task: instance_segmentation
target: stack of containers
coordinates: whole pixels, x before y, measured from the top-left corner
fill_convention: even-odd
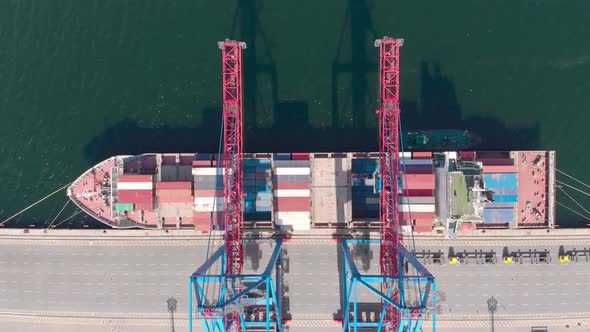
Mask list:
[[[119,175],[117,182],[117,201],[120,203],[130,203],[134,204],[134,210],[138,210],[149,211],[153,209],[153,179],[152,175]]]
[[[485,189],[493,192],[493,201],[485,204],[482,214],[483,223],[512,223],[515,219],[515,204],[518,202],[517,173],[484,173],[483,176]]]
[[[209,230],[212,223],[214,229],[221,229],[223,225],[224,197],[223,184],[223,177],[224,171],[222,168],[210,167],[193,167],[193,172],[194,180],[193,184],[194,192],[194,207],[193,222],[197,230],[205,231]]]
[[[432,156],[432,152],[413,152],[413,159],[403,157],[400,162],[401,191],[399,198],[399,207],[402,214],[402,225],[413,226],[415,232],[431,232],[434,224],[435,210],[435,203],[434,192],[435,180]]]
[[[165,203],[193,203],[192,186],[191,182],[156,182],[156,195],[160,204]]]
[[[275,227],[279,229],[309,230],[311,225],[310,211],[311,207],[310,196],[310,167],[309,154],[303,154],[300,153],[291,155],[297,160],[288,160],[273,158],[275,167],[274,174],[274,217]]]
[[[357,159],[352,159],[351,170],[352,177],[351,181],[352,215],[352,219],[370,219],[379,218],[379,205],[380,207],[379,193],[375,191],[375,181],[374,176],[378,166],[378,159],[359,158]]]
[[[271,161],[268,159],[247,159],[243,161],[243,190],[245,194],[244,203],[244,220],[255,221],[270,221],[272,210],[272,192]]]

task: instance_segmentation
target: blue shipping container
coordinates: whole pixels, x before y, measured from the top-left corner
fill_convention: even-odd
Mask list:
[[[273,155],[273,159],[276,160],[290,160],[290,154],[288,153],[276,153],[274,154]]]
[[[259,212],[271,212],[272,210],[272,206],[265,207],[263,206],[256,206],[256,211]]]
[[[484,182],[485,188],[517,188],[517,177],[516,173],[490,173],[486,174],[483,174],[484,178]]]
[[[257,192],[256,196],[257,198],[257,200],[270,200],[272,198],[270,193],[262,192]]]
[[[484,208],[482,213],[483,223],[498,223],[513,222],[515,218],[515,208]]]
[[[245,159],[243,162],[243,166],[248,167],[254,167],[264,165],[270,165],[270,160],[268,159]]]
[[[496,195],[517,195],[519,189],[515,188],[499,187],[501,188],[486,188],[486,189],[491,191]]]
[[[516,203],[518,200],[518,196],[516,195],[493,195],[493,198],[495,202],[508,203]]]

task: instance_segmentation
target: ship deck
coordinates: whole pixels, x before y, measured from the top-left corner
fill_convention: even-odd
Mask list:
[[[215,200],[222,203],[222,189],[204,190],[197,189],[195,168],[206,166],[213,171],[215,167],[215,155],[211,154],[208,160],[198,160],[204,154],[146,154],[138,156],[118,156],[107,159],[82,174],[68,189],[68,195],[84,211],[103,223],[118,228],[187,228],[208,229],[210,222],[203,223],[203,218],[215,217],[214,224],[220,224],[221,212],[212,214],[196,207],[198,199],[197,192],[211,192],[211,205]],[[303,187],[288,182],[277,185],[277,169],[287,164],[277,161],[277,154],[246,154],[246,159],[268,160],[269,165],[264,176],[264,167],[251,167],[259,172],[251,175],[253,185],[268,184],[267,192],[262,192],[259,186],[252,194],[256,197],[252,202],[258,205],[264,198],[274,207],[266,212],[251,219],[252,213],[248,214],[244,224],[248,227],[269,229],[276,225],[277,215],[299,215],[307,210],[309,221],[295,227],[328,228],[342,228],[378,226],[378,193],[374,191],[373,169],[377,166],[378,153],[299,153],[297,158],[308,160],[308,183],[305,190],[295,189]],[[550,151],[514,151],[509,153],[514,162],[517,180],[517,201],[514,205],[514,222],[506,223],[509,228],[554,227],[554,191],[555,153]],[[420,175],[435,177],[429,194],[415,194],[422,197],[408,197],[408,201],[414,201],[409,207],[413,220],[414,232],[430,233],[441,230],[440,225],[453,214],[473,211],[466,195],[470,195],[463,177],[456,178],[457,173],[432,167],[431,175]],[[116,202],[118,176],[130,174],[135,175],[148,174],[153,177],[154,187],[160,182],[192,181],[194,192],[191,196],[172,202],[159,200],[156,192],[152,191],[153,209],[117,211],[113,206]],[[288,199],[288,212],[277,207],[277,196],[295,195]],[[410,173],[417,163],[407,152],[404,159]],[[423,188],[424,183],[413,183],[409,180],[408,185],[417,188]],[[403,220],[406,233],[413,223]],[[291,158],[289,154],[280,154],[282,159]],[[300,175],[294,175],[286,181],[293,181]],[[439,228],[435,229],[435,220],[439,221]],[[307,192],[307,198],[301,196],[301,192]],[[302,161],[294,161],[293,165],[299,165]],[[276,190],[279,186],[287,190]],[[199,219],[202,224],[196,228]],[[460,230],[470,230],[468,226]],[[487,226],[483,223],[477,226]]]

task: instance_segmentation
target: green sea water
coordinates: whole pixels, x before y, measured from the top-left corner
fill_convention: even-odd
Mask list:
[[[558,168],[590,183],[588,144],[590,110],[590,1],[565,1],[520,0],[504,1],[476,1],[280,0],[182,0],[178,1],[2,0],[0,10],[0,221],[73,179],[93,165],[111,155],[150,152],[216,152],[221,118],[220,55],[216,42],[229,37],[245,41],[244,67],[246,150],[271,152],[376,150],[377,49],[373,45],[375,39],[385,35],[405,38],[401,56],[402,125],[406,129],[470,129],[482,137],[482,149],[557,149]],[[36,224],[40,226],[50,222],[66,200],[63,193],[5,224],[9,226]],[[581,221],[579,217],[559,210],[560,223]],[[96,225],[87,218],[75,218],[63,226]],[[56,223],[75,212],[69,206]],[[564,194],[557,201],[575,207]],[[590,197],[573,195],[588,206]]]

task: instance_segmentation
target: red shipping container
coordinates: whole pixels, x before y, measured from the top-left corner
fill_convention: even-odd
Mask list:
[[[192,162],[192,166],[199,167],[210,167],[211,165],[211,161],[209,160],[193,160]]]
[[[202,190],[194,190],[194,197],[223,197],[224,195],[224,190],[204,189],[200,189]]]
[[[186,189],[190,190],[191,188],[192,183],[190,182],[157,182],[156,185],[156,190],[162,190],[183,189],[187,190]]]
[[[511,165],[484,165],[483,168],[483,172],[486,173],[515,173],[517,172],[516,167],[517,166]]]
[[[418,220],[420,219],[424,219],[433,221],[435,216],[435,212],[412,212],[411,214],[412,220],[414,219]],[[410,213],[408,212],[403,212],[402,215],[403,220],[410,220]]]
[[[425,166],[417,165],[413,165],[411,166],[406,166],[405,168],[401,167],[400,170],[402,173],[405,169],[405,174],[409,175],[412,174],[433,174],[433,167],[429,165]]]
[[[415,151],[417,152],[412,152],[412,158],[415,159],[432,159],[432,152],[427,151],[421,152]]]
[[[309,182],[279,182],[275,184],[274,189],[280,190],[283,189],[310,189],[310,185]]]
[[[460,158],[463,159],[473,160],[475,157],[475,152],[473,151],[460,151],[459,154]]]
[[[493,159],[478,159],[478,161],[482,162],[483,165],[487,166],[491,166],[510,165],[514,165],[514,160],[509,158],[495,158]]]
[[[153,197],[153,191],[151,190],[118,190],[117,194],[118,198],[118,202],[131,203],[133,203],[143,198],[149,198]]]
[[[274,206],[276,212],[291,212],[289,211],[297,212],[310,211],[310,197],[281,197],[274,199]]]
[[[172,189],[168,190],[160,190],[156,191],[156,195],[160,197],[177,197],[188,196],[192,196],[192,190],[190,189],[187,190],[183,189],[173,190],[175,189]]]
[[[414,225],[413,231],[416,232],[420,233],[423,232],[432,232],[433,226],[434,225],[416,225],[415,227]]]
[[[434,174],[407,174],[401,178],[403,179],[401,180],[406,180],[411,183],[412,182],[430,182],[434,183],[435,178]]]
[[[292,153],[291,156],[291,160],[309,160],[309,153]]]
[[[119,175],[117,179],[118,184],[119,183],[124,182],[152,182],[152,175],[135,175],[130,174],[126,175]]]
[[[159,202],[162,203],[193,203],[193,196],[182,196],[178,197],[158,197]]]
[[[402,191],[402,195],[405,196],[413,197],[428,196],[433,196],[433,189],[408,189],[404,188]]]
[[[419,181],[421,182],[415,181],[408,181],[407,183],[403,181],[402,184],[402,193],[406,193],[404,192],[407,188],[407,190],[422,189],[429,190],[433,190],[434,188],[434,182],[425,181],[427,182]]]
[[[147,202],[137,203],[135,203],[135,210],[138,210],[149,211],[153,209],[153,205],[151,201]]]

